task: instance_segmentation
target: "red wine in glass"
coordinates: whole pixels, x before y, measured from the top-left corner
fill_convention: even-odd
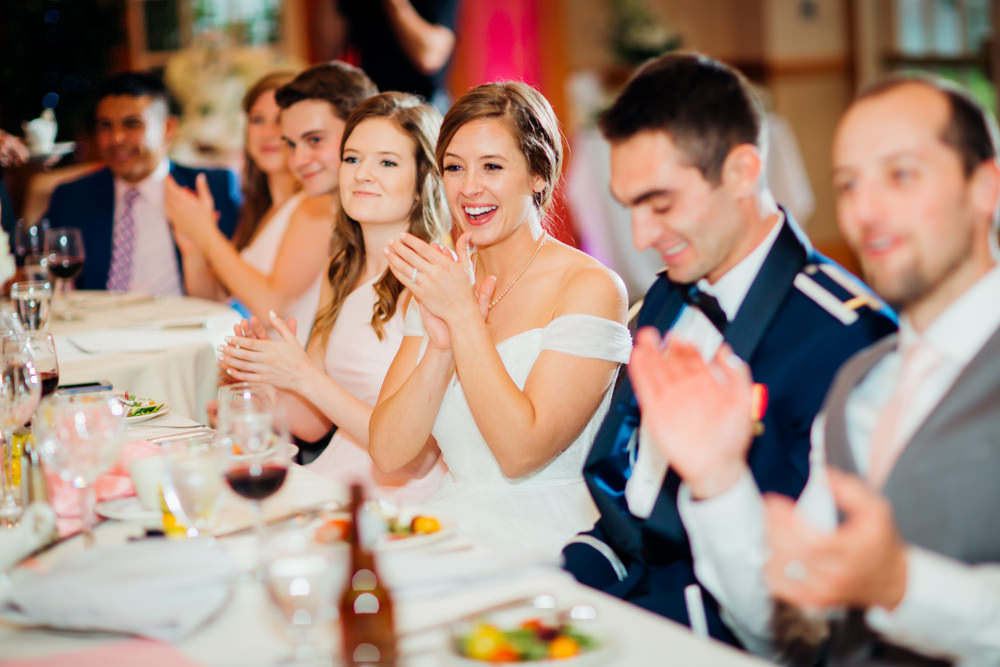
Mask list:
[[[58,385],[59,375],[57,371],[40,371],[39,375],[41,383],[41,395],[43,398],[49,395],[55,391]]]
[[[50,257],[47,265],[50,272],[58,278],[65,280],[74,280],[80,273],[84,265],[84,258],[80,257]]]
[[[288,470],[286,466],[276,463],[252,463],[231,468],[226,473],[226,479],[233,491],[246,499],[254,501],[260,501],[276,493],[281,487],[286,479]]]

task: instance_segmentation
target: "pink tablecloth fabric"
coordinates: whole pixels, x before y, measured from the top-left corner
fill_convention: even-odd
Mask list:
[[[37,658],[20,659],[3,662],[4,667],[52,667],[70,665],[77,667],[132,667],[139,664],[145,667],[197,667],[201,664],[186,657],[169,644],[164,642],[146,639],[129,639],[121,641],[113,641],[102,646]]]

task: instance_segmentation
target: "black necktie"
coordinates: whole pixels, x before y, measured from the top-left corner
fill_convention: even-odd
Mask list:
[[[685,302],[699,309],[717,329],[720,333],[724,335],[728,322],[725,312],[723,311],[716,298],[700,290],[696,284],[692,284],[685,294],[684,298]]]

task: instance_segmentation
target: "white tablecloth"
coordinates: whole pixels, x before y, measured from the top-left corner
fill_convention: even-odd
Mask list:
[[[136,295],[116,295],[104,292],[76,292],[70,296],[69,311],[76,319],[64,320],[53,317],[49,328],[55,336],[60,370],[60,384],[107,380],[118,390],[166,402],[172,413],[206,423],[205,404],[216,395],[217,383],[216,348],[232,330],[240,315],[224,304],[187,297],[144,297]]]
[[[663,618],[579,584],[556,567],[543,565],[508,567],[505,559],[478,581],[465,578],[449,587],[445,578],[440,586],[398,590],[396,597],[397,631],[400,635],[401,665],[430,666],[448,664],[446,649],[449,636],[445,628],[451,620],[501,602],[542,594],[553,595],[561,607],[587,602],[595,607],[601,634],[611,639],[610,653],[603,665],[615,666],[672,665],[727,667],[750,667],[765,663],[713,641],[696,638],[685,628]],[[273,665],[290,650],[261,584],[247,577],[238,584],[234,594],[221,612],[201,629],[171,646],[145,644],[147,649],[161,652],[158,664],[177,664],[186,659],[197,664],[227,666]],[[4,659],[50,657],[46,665],[79,661],[72,653],[106,647],[120,662],[143,647],[122,636],[96,633],[61,633],[38,628],[23,628],[0,620],[0,663]],[[292,507],[310,507],[321,501],[345,498],[343,489],[306,469],[296,466],[284,488],[272,500],[265,502],[267,516],[279,516]],[[469,554],[481,549],[460,535],[424,548],[422,555],[413,550],[414,563],[431,558],[455,558],[455,562],[469,563]],[[138,526],[107,521],[97,529],[98,544],[115,543],[142,532]],[[252,562],[255,544],[252,534],[218,539],[240,562]],[[82,549],[81,540],[75,538],[42,555],[33,567],[41,567]],[[386,568],[399,572],[405,553],[394,551],[381,554]],[[328,641],[337,645],[336,624],[329,628]]]

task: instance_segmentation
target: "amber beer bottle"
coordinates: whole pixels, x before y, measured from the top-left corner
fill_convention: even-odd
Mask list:
[[[393,667],[396,663],[396,648],[392,599],[378,572],[374,555],[369,543],[365,539],[365,532],[362,526],[362,512],[363,498],[361,486],[354,483],[350,489],[351,506],[350,543],[350,560],[345,588],[339,606],[344,664],[353,667]]]

